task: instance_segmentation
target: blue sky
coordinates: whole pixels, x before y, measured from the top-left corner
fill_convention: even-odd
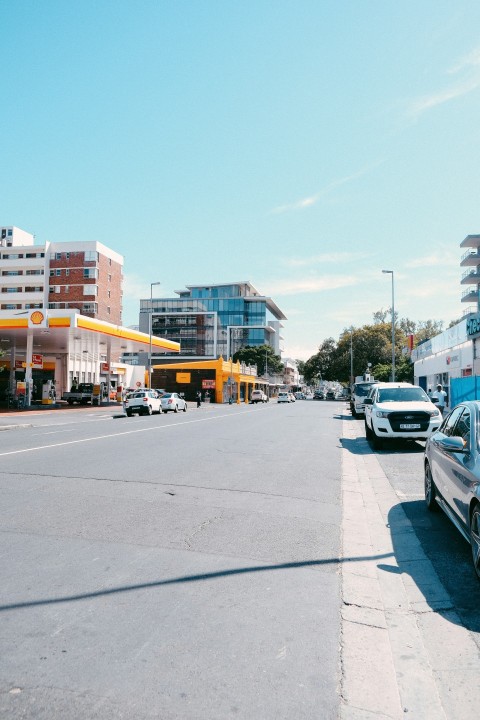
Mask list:
[[[139,297],[149,297],[151,282],[161,281],[161,296],[170,296],[184,285],[249,280],[261,291],[271,295],[288,317],[284,330],[286,355],[307,359],[324,339],[371,321],[373,312],[391,305],[391,280],[381,269],[395,270],[395,306],[401,317],[450,321],[463,314],[459,242],[468,234],[480,233],[480,3],[476,0],[434,0],[393,2],[389,0],[196,1],[94,0],[0,0],[0,86],[2,105],[0,120],[0,224],[16,225],[35,234],[38,241],[99,240],[125,256],[124,324],[138,323]]]

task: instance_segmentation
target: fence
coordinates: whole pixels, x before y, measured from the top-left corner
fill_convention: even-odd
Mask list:
[[[468,400],[473,400],[480,399],[480,377],[474,376],[468,376],[470,377],[458,378],[452,378],[450,381],[450,390],[449,407],[452,408],[459,403]]]

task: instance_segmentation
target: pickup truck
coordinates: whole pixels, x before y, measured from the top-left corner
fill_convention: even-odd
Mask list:
[[[92,383],[80,383],[75,390],[72,388],[70,392],[65,392],[62,396],[62,400],[66,401],[69,405],[73,405],[74,403],[83,404],[93,403],[94,399],[94,386]],[[96,401],[100,401],[100,395],[95,396]]]

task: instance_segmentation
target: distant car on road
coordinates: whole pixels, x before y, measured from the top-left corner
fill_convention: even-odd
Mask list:
[[[254,404],[261,402],[262,403],[266,403],[268,400],[267,396],[262,390],[258,389],[254,389],[252,392],[251,397],[251,402]]]
[[[154,412],[161,413],[162,411],[161,402],[156,392],[152,390],[146,390],[144,391],[133,392],[125,401],[125,411],[128,417],[130,417],[134,414],[146,414],[150,415]]]
[[[480,577],[480,401],[469,401],[457,405],[445,419],[438,430],[427,440],[424,458],[424,477],[425,499],[428,509],[432,511],[440,507],[471,546],[473,564],[478,580]]]
[[[290,398],[290,394],[288,392],[280,391],[277,398],[277,403],[289,403],[291,402]]]
[[[161,407],[164,413],[171,411],[176,413],[180,410],[186,413],[187,409],[187,402],[176,393],[164,393],[160,398]]]

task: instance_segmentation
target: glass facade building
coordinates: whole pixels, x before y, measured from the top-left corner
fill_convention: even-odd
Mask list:
[[[178,298],[156,298],[141,300],[139,324],[142,332],[149,333],[151,328],[152,335],[179,342],[181,346],[180,357],[192,359],[201,358],[216,358],[222,355],[226,360],[242,347],[269,344],[278,352],[278,338],[274,337],[285,316],[270,297],[262,296],[249,282],[242,282],[222,285],[204,286],[190,286],[185,290],[177,291]],[[172,353],[172,357],[178,359],[179,355]]]

